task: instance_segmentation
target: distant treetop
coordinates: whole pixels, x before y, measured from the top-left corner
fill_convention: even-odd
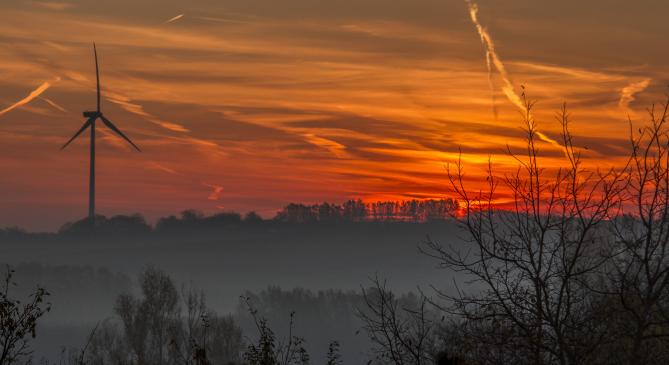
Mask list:
[[[351,222],[374,221],[393,221],[422,222],[448,219],[455,213],[458,207],[457,201],[452,199],[429,200],[379,201],[371,203],[366,203],[359,199],[347,201],[341,205],[337,204],[324,203],[311,205],[297,204],[291,203],[278,212],[274,219],[279,221],[297,223],[343,221]]]

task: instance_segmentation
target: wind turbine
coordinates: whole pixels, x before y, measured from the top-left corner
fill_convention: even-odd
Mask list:
[[[101,96],[99,72],[97,52],[96,47],[94,42],[94,51],[96,71],[97,89],[97,111],[84,111],[83,116],[88,119],[70,140],[61,147],[61,150],[65,149],[68,145],[80,135],[88,128],[90,128],[90,159],[89,182],[89,220],[92,225],[95,221],[95,126],[98,119],[106,126],[125,140],[138,151],[142,152],[136,145],[107,118],[101,113]]]

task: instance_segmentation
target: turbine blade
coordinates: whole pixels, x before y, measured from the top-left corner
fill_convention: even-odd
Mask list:
[[[101,118],[104,124],[110,129],[116,133],[134,147],[136,150],[141,152],[140,148],[138,147],[123,133],[109,120],[105,117],[101,115]]]
[[[100,112],[101,110],[101,96],[100,83],[99,72],[98,59],[96,47],[96,46],[94,42],[94,52],[95,60],[96,72],[97,92],[97,111]]]
[[[94,120],[93,118],[89,118],[78,131],[68,142],[61,147],[61,150],[65,149],[65,148],[91,125]]]

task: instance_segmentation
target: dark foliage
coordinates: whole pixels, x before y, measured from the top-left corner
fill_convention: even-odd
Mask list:
[[[29,340],[36,337],[38,320],[50,310],[51,305],[46,300],[50,294],[44,289],[38,286],[34,292],[30,294],[25,302],[15,298],[11,290],[17,284],[13,282],[13,271],[8,265],[0,289],[0,365],[10,364],[29,361],[32,353]]]
[[[276,214],[275,220],[294,223],[329,222],[395,221],[419,222],[449,219],[458,208],[457,202],[451,199],[443,199],[441,200],[422,200],[390,201],[366,203],[360,200],[350,200],[341,205],[325,203],[312,205],[296,204],[289,204]]]
[[[239,361],[242,349],[241,331],[231,317],[220,316],[206,307],[204,295],[191,288],[178,290],[171,278],[162,272],[149,267],[140,276],[139,280],[142,296],[138,298],[126,293],[118,297],[115,309],[115,318],[104,321],[92,336],[84,358],[86,363],[97,364],[132,364],[145,365],[168,364],[227,364]]]

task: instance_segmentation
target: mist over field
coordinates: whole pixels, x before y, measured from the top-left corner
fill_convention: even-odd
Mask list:
[[[110,234],[103,231],[94,236],[70,228],[59,233],[33,234],[8,230],[0,237],[0,253],[3,263],[12,265],[17,271],[16,280],[25,294],[38,284],[52,292],[53,310],[44,317],[40,335],[35,343],[36,355],[57,359],[63,346],[80,347],[93,327],[100,321],[112,316],[117,295],[127,292],[138,293],[137,275],[148,267],[155,267],[170,275],[179,285],[192,286],[203,291],[208,306],[217,312],[236,316],[247,334],[252,337],[256,331],[240,301],[242,294],[266,297],[261,303],[279,332],[286,331],[290,313],[295,310],[296,332],[308,339],[307,346],[314,354],[325,354],[330,340],[339,340],[343,356],[349,360],[369,356],[369,340],[360,331],[362,325],[356,312],[363,307],[361,289],[372,285],[371,279],[378,277],[388,280],[389,287],[398,293],[415,295],[420,290],[431,290],[431,285],[449,290],[458,277],[438,269],[436,261],[419,252],[419,246],[429,237],[442,241],[455,241],[460,230],[452,220],[425,222],[317,222],[295,223],[266,220],[238,220],[233,217],[220,217],[217,224],[194,224],[172,230],[146,230],[147,227],[128,225],[127,233],[121,228]],[[332,311],[340,311],[340,318],[326,319]]]

